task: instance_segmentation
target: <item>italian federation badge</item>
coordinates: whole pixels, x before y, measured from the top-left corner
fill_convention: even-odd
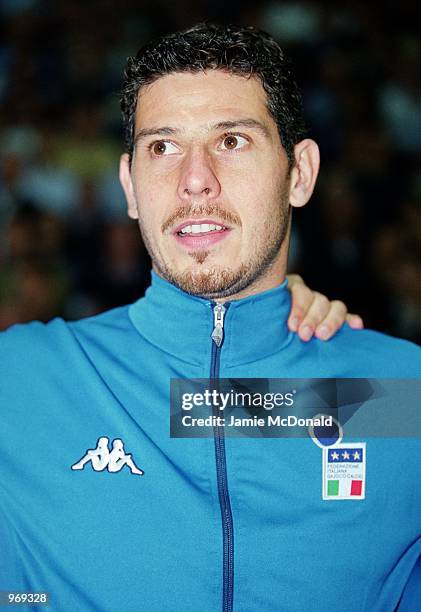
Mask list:
[[[366,469],[366,443],[343,443],[323,448],[323,464],[322,469],[323,473],[322,492],[322,496],[324,500],[361,500],[365,498]]]

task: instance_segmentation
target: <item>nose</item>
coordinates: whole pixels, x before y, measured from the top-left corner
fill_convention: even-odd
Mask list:
[[[220,183],[212,166],[211,161],[205,151],[200,151],[196,150],[189,155],[182,167],[180,179],[178,187],[178,194],[181,200],[187,201],[191,202],[193,198],[199,201],[215,199],[220,196],[221,188]]]

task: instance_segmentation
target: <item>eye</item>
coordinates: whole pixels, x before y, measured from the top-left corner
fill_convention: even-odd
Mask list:
[[[225,134],[222,143],[222,150],[237,150],[243,147],[248,144],[248,140],[244,137],[237,134]]]
[[[164,141],[162,140],[154,142],[149,145],[149,149],[152,151],[155,156],[160,156],[169,155],[179,152],[178,148],[170,141]]]

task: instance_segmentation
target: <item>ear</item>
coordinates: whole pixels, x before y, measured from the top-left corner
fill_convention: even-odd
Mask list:
[[[138,212],[136,200],[133,185],[130,169],[129,155],[126,153],[121,156],[120,161],[119,174],[120,182],[124,191],[127,202],[128,208],[128,216],[133,219],[138,219]]]
[[[313,192],[319,169],[320,161],[320,155],[318,146],[315,141],[308,139],[304,139],[294,147],[295,164],[291,171],[290,192],[290,204],[294,207],[302,207],[308,202]]]

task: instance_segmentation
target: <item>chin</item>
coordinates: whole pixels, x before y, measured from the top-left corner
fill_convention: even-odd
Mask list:
[[[171,282],[184,291],[193,295],[208,298],[221,298],[226,297],[235,293],[241,288],[249,272],[246,266],[241,266],[236,269],[234,269],[220,265],[208,265],[205,266],[198,264],[178,271],[174,270],[168,273],[163,273],[164,277]]]

